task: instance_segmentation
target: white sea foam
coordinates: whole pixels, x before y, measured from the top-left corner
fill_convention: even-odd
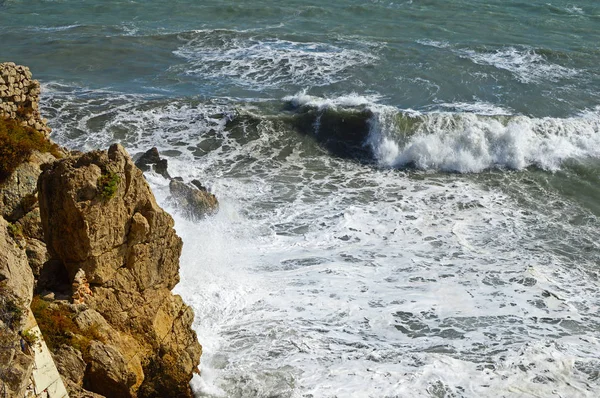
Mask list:
[[[548,170],[558,170],[566,159],[600,158],[600,108],[589,110],[571,118],[535,118],[524,116],[516,116],[508,109],[484,102],[466,103],[443,103],[430,107],[450,109],[454,112],[402,110],[377,103],[382,98],[376,95],[366,96],[353,94],[329,98],[315,97],[303,92],[283,99],[295,106],[310,106],[318,109],[335,108],[370,110],[373,115],[369,121],[370,131],[365,142],[381,165],[391,167],[404,167],[408,165],[427,170],[431,169],[467,173],[479,172],[492,168],[505,168],[518,170],[533,166]]]
[[[518,80],[524,83],[537,83],[543,81],[557,81],[574,77],[580,73],[580,71],[572,68],[568,68],[548,61],[543,55],[537,53],[534,49],[526,48],[507,47],[493,51],[480,51],[468,49],[460,49],[454,50],[459,56],[469,59],[475,63],[481,65],[488,65],[511,72]]]
[[[479,101],[468,103],[464,102],[442,103],[433,105],[429,108],[436,109],[443,109],[453,113],[470,113],[478,115],[490,116],[507,115],[505,116],[512,115],[515,113],[510,109],[486,102]]]
[[[579,15],[584,15],[585,13],[582,8],[572,4],[570,5],[569,5],[564,9],[569,13]]]
[[[57,32],[69,30],[82,26],[78,24],[74,24],[72,25],[68,25],[56,26],[48,27],[32,26],[27,28],[33,30],[35,31],[46,32]]]
[[[310,150],[311,144],[277,128],[270,120],[263,120],[255,130],[226,131],[227,106],[153,101],[110,95],[81,102],[45,104],[58,137],[81,148],[92,142],[100,148],[119,138],[134,153],[155,144],[169,159],[169,172],[185,179],[200,178],[219,197],[220,213],[197,223],[184,219],[168,199],[168,181],[150,173],[147,177],[160,203],[175,216],[177,233],[184,239],[180,283],[176,289],[196,311],[194,326],[203,345],[202,373],[192,381],[198,395],[214,397],[337,397],[520,396],[561,396],[594,398],[599,387],[598,328],[600,324],[597,286],[590,274],[596,271],[600,244],[591,238],[597,231],[597,219],[575,225],[564,220],[581,216],[582,209],[550,192],[525,194],[517,200],[492,185],[482,185],[469,176],[454,174],[425,176],[392,169],[367,167]],[[398,110],[355,98],[324,100],[300,96],[298,104],[369,107],[373,112],[371,132],[376,131],[399,151],[388,155],[392,162],[405,150],[402,144],[426,135],[439,136],[472,125],[500,123],[495,118],[445,113],[426,115],[413,111],[409,115],[424,118],[422,133],[400,139],[389,127],[398,120]],[[573,139],[578,123],[590,127],[597,119],[596,109],[571,119],[514,119],[547,140]],[[576,258],[557,250],[557,243],[566,241],[579,253]],[[96,138],[79,138],[70,131],[86,128]],[[562,208],[548,205],[563,200]]]
[[[284,97],[283,100],[291,104],[296,107],[305,106],[313,107],[321,109],[330,108],[337,108],[365,106],[372,106],[382,97],[378,95],[360,95],[356,93],[329,98],[315,96],[309,95],[304,91],[294,95]]]
[[[190,62],[185,67],[185,73],[206,78],[226,78],[238,84],[254,88],[261,88],[284,84],[313,85],[324,85],[343,80],[348,77],[347,71],[353,67],[374,63],[378,58],[369,52],[324,43],[308,42],[299,42],[274,38],[259,38],[250,36],[244,32],[214,30],[212,31],[199,31],[191,36],[181,36],[185,43],[174,53]]]
[[[422,45],[439,48],[448,48],[450,47],[450,43],[446,41],[439,41],[428,39],[421,39],[416,42]]]
[[[385,164],[396,167],[411,164],[423,169],[437,169],[462,172],[476,172],[495,167],[518,169],[535,166],[548,170],[558,170],[566,159],[600,158],[600,114],[593,117],[576,117],[564,119],[552,118],[535,119],[524,116],[505,118],[484,117],[473,114],[454,114],[434,113],[423,115],[416,129],[412,134],[398,138],[397,132],[389,133],[390,123],[383,128],[379,126],[371,132],[376,138],[370,140],[388,147],[391,141],[396,145],[398,154],[393,160],[388,156],[382,159]],[[376,143],[374,149],[380,151]]]

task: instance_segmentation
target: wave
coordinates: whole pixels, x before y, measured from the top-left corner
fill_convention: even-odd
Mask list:
[[[403,168],[410,167],[425,170],[437,170],[464,173],[475,173],[494,168],[519,170],[532,166],[547,170],[558,170],[566,159],[600,158],[600,107],[570,118],[534,118],[526,116],[506,114],[503,108],[491,109],[489,104],[441,104],[441,108],[452,108],[462,110],[458,112],[403,110],[373,102],[374,97],[364,97],[352,95],[329,99],[314,97],[303,94],[283,98],[304,124],[312,126],[314,136],[320,141],[336,148],[335,154],[350,157],[358,156],[360,161],[367,157],[384,167]],[[491,115],[463,111],[479,109],[498,112]],[[306,117],[312,117],[312,124],[305,121]]]

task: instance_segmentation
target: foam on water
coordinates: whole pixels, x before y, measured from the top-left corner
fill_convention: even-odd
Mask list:
[[[52,117],[55,137],[76,147],[103,146],[120,139],[133,154],[155,144],[168,157],[171,175],[200,179],[218,196],[221,206],[218,215],[195,223],[183,218],[168,197],[168,182],[150,173],[148,178],[160,203],[175,216],[177,233],[185,240],[178,291],[196,312],[195,327],[204,349],[201,375],[192,382],[200,396],[225,397],[322,397],[537,396],[593,397],[599,387],[598,332],[600,326],[597,263],[600,259],[600,245],[590,237],[596,233],[597,219],[552,192],[529,192],[530,185],[499,172],[500,184],[485,184],[469,175],[420,173],[368,167],[313,150],[314,143],[279,127],[276,118],[258,117],[246,123],[227,125],[249,111],[235,110],[228,104],[149,100],[134,96],[68,94],[56,89],[43,110]],[[326,100],[303,95],[295,99],[301,107],[368,107],[373,113],[371,130],[384,134],[400,112],[355,95]],[[581,127],[567,127],[597,120],[596,109],[572,119],[529,120],[547,139],[571,138]],[[437,113],[427,127],[433,136],[470,124],[491,123],[495,118],[465,115]],[[515,186],[520,193],[518,200],[501,190],[502,186]],[[412,111],[409,115],[425,122],[429,116]],[[75,135],[72,130],[93,131],[93,135]],[[395,146],[399,138],[390,135]]]
[[[524,243],[522,236],[529,234],[528,224],[549,222],[542,214],[523,214],[501,193],[483,191],[465,180],[419,182],[402,179],[393,171],[376,172],[342,167],[322,180],[308,182],[291,204],[281,200],[271,184],[277,174],[286,174],[287,167],[300,167],[299,175],[309,172],[293,160],[261,178],[245,181],[222,180],[212,187],[222,200],[222,214],[197,225],[177,223],[185,242],[193,241],[193,247],[184,249],[184,276],[178,290],[196,306],[199,334],[220,343],[206,346],[204,367],[210,376],[197,384],[204,395],[214,395],[215,383],[228,397],[259,396],[443,396],[447,394],[478,397],[520,393],[543,397],[556,391],[567,396],[593,397],[596,382],[594,378],[600,364],[595,357],[598,297],[585,286],[582,266],[564,267],[565,259]],[[276,211],[251,213],[240,203],[277,201]],[[318,195],[329,184],[336,195]],[[209,239],[196,239],[198,229],[208,232]],[[189,168],[187,164],[174,164],[174,169],[182,173]]]
[[[296,107],[307,106],[322,109],[328,108],[347,107],[370,106],[375,104],[382,96],[376,95],[360,95],[356,93],[352,93],[347,95],[339,96],[331,98],[327,98],[310,95],[305,91],[297,94],[284,97],[283,100],[291,104]]]
[[[480,51],[468,49],[455,50],[459,56],[469,59],[475,63],[481,65],[488,65],[511,72],[517,79],[523,83],[536,83],[544,80],[549,81],[556,82],[562,79],[574,78],[580,71],[549,62],[543,55],[537,53],[534,49],[525,47],[521,48],[513,47],[507,47],[491,51]]]
[[[319,86],[341,81],[348,77],[348,69],[374,63],[378,58],[367,50],[350,49],[328,43],[290,41],[277,38],[261,38],[251,35],[247,32],[223,30],[209,30],[180,35],[181,40],[185,42],[175,53],[189,62],[185,66],[185,73],[203,78],[220,79],[226,78],[230,82],[257,89],[288,84]]]
[[[506,168],[518,170],[533,166],[548,170],[558,170],[566,159],[600,158],[600,109],[589,110],[569,118],[535,118],[513,115],[506,109],[488,103],[443,103],[428,107],[451,109],[455,112],[402,110],[377,103],[379,97],[353,94],[334,98],[320,98],[301,93],[294,96],[284,97],[285,101],[296,106],[309,106],[318,109],[368,110],[373,114],[369,121],[370,131],[365,141],[381,165],[392,167],[414,166],[418,168],[460,172],[479,172],[492,168]]]
[[[377,129],[372,132],[377,138],[379,145],[376,149],[384,163],[396,167],[412,164],[421,169],[437,169],[462,172],[478,172],[495,167],[515,169],[519,170],[531,166],[535,166],[548,170],[558,170],[565,159],[600,158],[600,114],[590,118],[576,117],[566,119],[548,118],[536,119],[523,116],[512,117],[507,120],[479,116],[474,114],[423,114],[422,121],[412,136],[400,141],[389,142],[395,137],[390,135],[379,137]],[[384,154],[390,151],[385,147],[399,144],[398,155],[393,158]]]
[[[528,84],[537,84],[545,81],[554,82],[558,82],[565,79],[571,79],[581,75],[583,71],[573,68],[566,67],[549,61],[547,57],[535,49],[527,46],[511,46],[499,48],[494,50],[466,48],[451,44],[446,41],[440,41],[428,39],[422,39],[415,41],[424,46],[432,47],[449,51],[462,58],[468,59],[478,65],[491,66],[495,68],[508,71],[520,82]]]

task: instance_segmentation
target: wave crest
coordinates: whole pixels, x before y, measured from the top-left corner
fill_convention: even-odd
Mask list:
[[[419,169],[471,173],[493,168],[504,168],[518,170],[533,166],[548,170],[558,170],[566,159],[600,158],[600,108],[569,118],[536,118],[520,115],[507,115],[502,112],[498,114],[480,114],[469,112],[432,111],[425,113],[412,110],[402,110],[374,102],[375,97],[363,97],[355,94],[331,99],[313,97],[302,94],[284,98],[297,112],[305,115],[309,113],[306,109],[312,109],[314,120],[313,127],[315,136],[322,142],[337,141],[344,142],[355,149],[358,141],[370,157],[382,166],[399,168],[414,167]],[[469,106],[457,103],[456,109],[490,109],[489,106],[475,104]],[[354,118],[352,131],[342,130],[350,115]],[[328,126],[317,123],[323,115],[327,115]],[[448,104],[443,104],[442,108],[453,108]]]

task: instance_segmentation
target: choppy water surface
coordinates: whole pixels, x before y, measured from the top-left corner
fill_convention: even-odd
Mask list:
[[[178,233],[183,237],[182,278],[177,290],[196,311],[195,328],[204,347],[202,374],[192,381],[199,396],[228,397],[596,397],[600,388],[600,321],[598,217],[600,213],[600,8],[594,1],[327,1],[204,1],[144,1],[0,1],[1,58],[30,65],[44,87],[44,109],[58,142],[76,149],[102,148],[119,140],[134,154],[155,145],[169,158],[170,174],[203,180],[222,202],[218,215],[196,223],[182,218],[168,198],[168,182],[153,174],[148,177],[161,203],[175,215]]]

